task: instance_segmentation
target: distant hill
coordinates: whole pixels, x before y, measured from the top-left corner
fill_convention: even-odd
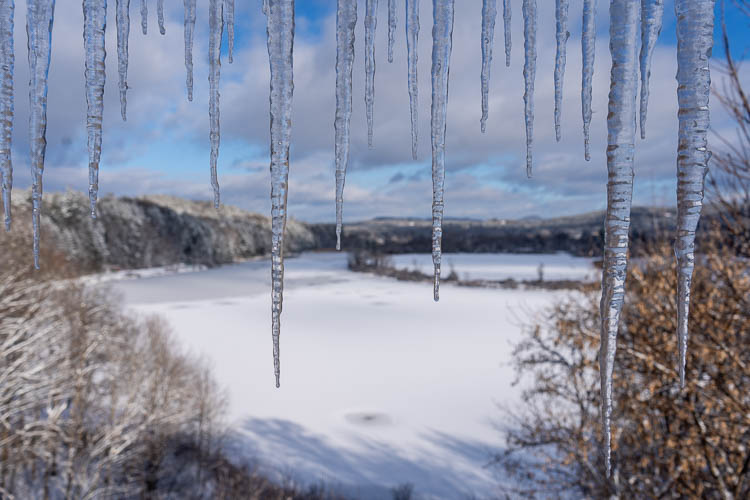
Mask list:
[[[87,196],[78,192],[45,193],[42,224],[42,245],[53,245],[86,271],[151,267],[181,263],[213,266],[270,254],[271,231],[270,218],[225,205],[217,212],[209,202],[198,202],[167,196],[148,196],[136,198],[105,196],[99,200],[97,220],[89,217]],[[447,252],[493,252],[538,253],[564,251],[583,256],[599,256],[602,252],[604,212],[593,212],[580,215],[543,219],[501,220],[445,219],[442,249]],[[429,253],[431,249],[431,220],[396,218],[380,218],[374,220],[345,224],[342,242],[345,250],[363,249],[385,253]],[[656,234],[674,231],[676,214],[672,209],[634,207],[631,216],[632,251],[637,254]],[[286,251],[292,253],[303,251],[333,249],[335,245],[335,224],[309,224],[291,219],[287,222]],[[29,193],[14,192],[14,231],[29,231],[30,209]]]

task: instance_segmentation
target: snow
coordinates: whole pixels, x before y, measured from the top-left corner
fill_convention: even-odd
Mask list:
[[[269,336],[269,262],[264,259],[202,271],[110,283],[129,306],[144,314],[158,313],[167,319],[181,342],[210,361],[220,384],[227,389],[230,399],[230,419],[238,433],[236,446],[276,470],[293,471],[299,481],[338,481],[362,498],[390,498],[386,488],[410,481],[425,498],[459,498],[470,491],[481,497],[492,494],[499,480],[486,465],[492,452],[502,448],[502,437],[496,426],[502,424],[498,405],[511,405],[518,399],[519,389],[512,386],[511,344],[520,338],[520,325],[528,320],[530,313],[550,304],[558,292],[475,289],[446,285],[440,305],[428,299],[429,283],[407,283],[346,270],[346,255],[339,253],[310,253],[286,260],[284,319],[284,383],[281,389],[274,389]],[[585,259],[534,254],[528,255],[483,255],[473,261],[465,255],[455,261],[478,274],[486,263],[487,277],[520,270],[513,276],[521,278],[542,261],[551,269],[574,261],[582,276]],[[430,254],[418,256],[429,267]]]

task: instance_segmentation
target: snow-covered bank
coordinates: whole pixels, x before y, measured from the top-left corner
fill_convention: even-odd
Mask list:
[[[304,480],[332,480],[356,486],[360,495],[381,498],[385,488],[411,481],[425,497],[456,498],[470,492],[483,497],[491,494],[498,480],[485,466],[492,451],[502,447],[502,437],[495,427],[500,417],[497,405],[511,405],[518,399],[518,389],[512,386],[511,343],[519,338],[521,322],[553,300],[556,292],[491,290],[446,286],[439,304],[432,302],[431,285],[408,283],[346,271],[346,254],[306,254],[288,261],[281,344],[282,387],[275,390],[271,355],[269,265],[267,261],[249,262],[203,271],[110,283],[130,306],[143,313],[160,313],[170,322],[180,340],[212,361],[218,381],[229,390],[231,417],[238,431],[238,444],[245,453]],[[525,265],[536,269],[541,259],[555,256],[528,255]]]

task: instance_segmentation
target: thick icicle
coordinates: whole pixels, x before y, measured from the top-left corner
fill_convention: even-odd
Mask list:
[[[117,47],[118,57],[119,89],[121,110],[121,115],[124,122],[127,118],[127,91],[128,87],[127,82],[128,60],[129,56],[128,51],[128,42],[130,27],[130,20],[129,16],[130,0],[116,0]]]
[[[555,98],[555,109],[554,113],[556,140],[561,141],[561,116],[563,85],[566,62],[566,45],[570,34],[568,31],[568,9],[569,5],[568,0],[556,0],[556,58],[554,74]]]
[[[48,77],[51,53],[52,30],[54,17],[55,0],[27,0],[27,24],[29,75],[29,98],[30,104],[29,125],[30,156],[32,179],[32,215],[33,237],[33,255],[35,268],[39,269],[40,220],[42,205],[43,184],[42,182],[46,150],[47,104]]]
[[[532,155],[533,133],[534,111],[534,88],[536,68],[536,39],[537,17],[537,7],[536,0],[523,0],[522,9],[524,21],[524,40],[525,60],[523,72],[525,82],[524,103],[524,109],[526,132],[526,166],[527,176],[531,178],[532,172]]]
[[[147,25],[148,13],[147,0],[141,0],[141,6],[140,10],[141,14],[141,22],[142,32],[145,36],[147,33]]]
[[[636,128],[637,64],[636,56],[639,12],[639,3],[632,0],[610,0],[610,49],[612,62],[607,124],[608,130],[607,164],[608,172],[607,199],[601,305],[601,341],[599,358],[601,385],[601,413],[604,436],[606,470],[610,472],[611,454],[612,379],[620,314],[624,300],[631,204],[632,200],[634,151]]]
[[[445,146],[447,119],[449,68],[452,49],[452,39],[454,16],[454,0],[433,0],[433,40],[431,78],[432,85],[431,125],[433,198],[432,205],[432,255],[434,267],[434,300],[439,301],[439,290],[441,266],[442,223],[444,208]]]
[[[480,122],[481,131],[483,134],[486,130],[486,123],[488,116],[488,101],[490,74],[494,39],[494,33],[496,16],[497,12],[496,7],[496,0],[483,0],[482,13],[481,47],[482,57],[481,83],[482,103],[482,114]]]
[[[590,125],[592,117],[592,82],[594,69],[595,57],[596,28],[595,24],[596,16],[596,4],[597,0],[583,0],[582,44],[582,88],[581,93],[583,126],[585,153],[585,160],[590,161]]]
[[[664,8],[664,0],[642,0],[641,9],[641,43],[640,60],[641,82],[640,105],[640,128],[641,138],[645,140],[646,134],[646,129],[645,129],[649,96],[649,84],[652,55],[662,27],[662,23]]]
[[[711,155],[707,147],[707,132],[710,124],[709,101],[711,79],[709,65],[713,44],[714,0],[675,0],[675,10],[677,15],[678,103],[679,130],[677,164],[677,175],[678,223],[675,249],[678,265],[678,314],[679,366],[680,384],[684,387],[688,334],[688,321],[690,301],[690,290],[694,265],[695,234],[700,217],[704,192],[704,179],[708,169],[707,165]]]
[[[505,63],[506,63],[506,67],[510,67],[511,57],[512,44],[511,33],[511,21],[512,17],[511,0],[503,0],[503,11],[504,31],[505,53],[506,58]]]
[[[159,30],[161,35],[165,35],[164,16],[164,0],[158,0],[157,5],[157,14]]]
[[[406,30],[408,77],[408,88],[410,103],[412,150],[412,159],[417,160],[418,136],[418,75],[417,71],[418,55],[418,37],[420,28],[419,19],[419,0],[406,0],[406,20],[405,24]]]
[[[230,64],[233,63],[234,38],[234,24],[235,0],[224,0],[224,8],[225,22],[227,26],[228,42],[228,61]]]
[[[196,0],[184,0],[184,38],[185,54],[186,80],[187,96],[189,101],[193,101],[193,57],[192,53],[194,33],[196,18]]]
[[[357,18],[357,0],[337,0],[337,36],[336,79],[336,110],[334,123],[335,133],[336,197],[336,222],[337,250],[341,250],[341,237],[343,222],[343,196],[346,171],[349,160],[350,136],[350,121],[352,110],[352,70],[354,58],[354,51],[355,29]]]
[[[105,47],[106,15],[107,4],[106,0],[83,0],[85,61],[85,78],[87,109],[87,139],[89,158],[89,190],[90,212],[92,218],[96,218],[96,206],[98,194],[98,182],[99,166],[101,154],[104,87],[106,78],[105,67],[106,52]]]
[[[221,64],[220,59],[221,42],[223,34],[223,5],[221,0],[209,0],[209,86],[210,158],[211,184],[213,189],[214,205],[218,210],[220,203],[220,190],[218,180],[217,168],[220,140],[220,115],[219,102],[220,98],[219,89]]]
[[[284,257],[284,235],[287,216],[287,200],[293,89],[294,0],[270,0],[267,24],[269,62],[270,60],[270,108],[271,162],[270,166],[272,182],[271,189],[272,213],[272,328],[274,363],[276,387],[280,386],[280,362],[279,353],[280,319],[283,301]]]
[[[391,63],[393,62],[393,50],[395,42],[395,34],[397,25],[396,8],[396,0],[388,0],[388,47],[387,52],[388,62]]]
[[[365,64],[366,80],[365,93],[366,113],[368,137],[368,145],[371,149],[373,145],[373,116],[375,85],[375,36],[377,24],[377,10],[378,0],[366,0],[365,27]]]
[[[13,35],[14,25],[14,0],[0,1],[0,73],[2,77],[2,83],[0,87],[0,120],[2,124],[2,129],[0,137],[0,179],[2,183],[2,195],[4,211],[4,220],[6,232],[10,230],[11,224],[12,161],[11,154],[12,136],[14,116],[14,96],[13,77],[15,60]]]

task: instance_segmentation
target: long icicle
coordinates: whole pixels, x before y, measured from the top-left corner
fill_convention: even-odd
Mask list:
[[[395,35],[397,26],[396,7],[396,0],[388,0],[388,47],[387,52],[388,62],[391,63],[393,62],[393,52],[395,41]]]
[[[284,256],[284,235],[287,216],[287,198],[293,91],[294,0],[269,0],[267,30],[268,37],[267,42],[270,66],[270,111],[271,159],[270,167],[272,180],[271,187],[272,215],[272,328],[274,367],[276,387],[280,387],[280,359],[279,354],[280,320],[283,302]]]
[[[366,75],[365,96],[367,127],[368,147],[373,148],[374,103],[375,87],[375,72],[376,68],[375,59],[375,36],[377,25],[377,10],[378,0],[366,0],[365,27],[365,71]]]
[[[405,19],[407,50],[408,78],[408,90],[410,102],[411,131],[412,147],[412,156],[413,160],[417,160],[418,139],[418,75],[417,71],[418,55],[418,37],[420,28],[419,19],[419,0],[406,0],[406,12]]]
[[[227,27],[228,41],[228,61],[231,65],[233,62],[234,40],[235,9],[235,0],[224,0],[224,10],[225,22]]]
[[[594,70],[595,56],[596,28],[595,24],[596,18],[596,6],[597,0],[583,0],[582,44],[582,84],[581,97],[584,140],[585,160],[590,162],[590,125],[592,118],[592,83]]]
[[[570,34],[568,31],[568,12],[569,4],[568,0],[556,0],[556,55],[554,75],[555,99],[555,108],[554,113],[556,140],[558,143],[561,139],[561,121],[563,85],[566,62],[566,45]]]
[[[485,134],[488,115],[489,103],[488,103],[490,75],[494,40],[494,31],[497,12],[496,5],[496,0],[483,0],[482,11],[482,18],[481,41],[482,64],[481,75],[482,113],[480,123],[481,132]]]
[[[433,39],[431,76],[432,88],[431,123],[432,165],[433,198],[432,203],[432,256],[434,268],[434,300],[439,301],[439,291],[442,254],[441,250],[442,240],[442,225],[444,205],[445,151],[449,74],[449,68],[452,49],[452,39],[454,16],[454,0],[433,0]]]
[[[0,3],[0,73],[2,77],[2,83],[0,87],[0,119],[2,123],[2,129],[0,137],[0,180],[2,184],[2,196],[4,211],[4,222],[6,231],[10,231],[12,218],[11,207],[11,197],[13,172],[11,152],[14,115],[14,88],[13,84],[15,59],[13,34],[14,28],[14,0],[7,0]]]
[[[164,17],[164,0],[158,0],[157,5],[157,14],[158,24],[159,30],[161,35],[165,35],[166,31],[165,32]]]
[[[510,67],[512,46],[511,27],[512,13],[511,4],[511,0],[503,0],[503,12],[504,32],[505,54],[505,61],[506,67]]]
[[[85,78],[87,109],[87,139],[89,158],[89,190],[90,214],[92,218],[96,218],[96,206],[98,195],[98,184],[99,166],[101,154],[104,87],[106,78],[105,67],[106,52],[105,47],[106,17],[107,0],[83,0],[85,61]]]
[[[29,72],[29,99],[30,103],[29,124],[30,155],[32,179],[32,215],[33,237],[33,256],[35,269],[39,269],[40,227],[40,219],[42,206],[44,162],[46,151],[46,143],[48,78],[51,55],[53,21],[54,17],[55,0],[27,0],[27,28]]]
[[[608,172],[607,199],[601,305],[601,341],[599,358],[601,385],[601,413],[604,436],[606,469],[609,476],[611,468],[611,437],[612,381],[619,320],[624,299],[630,219],[633,187],[633,171],[636,125],[637,63],[636,59],[639,12],[639,3],[632,0],[610,0],[610,49],[612,62],[607,124],[608,130],[607,164]]]
[[[121,116],[124,122],[127,120],[127,91],[128,87],[127,83],[128,61],[129,57],[128,48],[128,42],[130,27],[130,20],[129,16],[130,0],[116,0],[116,15],[117,37],[118,69]]]
[[[335,133],[336,197],[336,222],[337,250],[341,250],[341,236],[343,225],[343,196],[346,172],[349,160],[350,136],[350,122],[352,110],[352,71],[354,59],[354,44],[355,36],[354,31],[357,19],[357,0],[337,0],[337,32],[336,77],[336,110],[334,123]]]
[[[147,27],[148,11],[147,0],[141,0],[141,5],[140,9],[141,17],[141,23],[142,31],[143,35],[147,35]]]
[[[184,0],[184,37],[185,55],[186,79],[187,97],[189,102],[193,100],[193,57],[192,53],[193,47],[194,32],[196,19],[196,0]]]
[[[646,134],[646,127],[647,111],[649,96],[649,86],[651,62],[655,46],[662,28],[662,24],[664,8],[664,0],[642,0],[641,9],[641,43],[640,60],[641,82],[640,105],[640,128],[641,138],[645,140]]]
[[[217,166],[220,142],[220,108],[219,103],[220,97],[219,88],[221,63],[220,59],[221,43],[223,32],[223,5],[221,0],[209,0],[209,85],[210,159],[211,184],[213,190],[214,206],[218,209],[220,205],[220,190],[218,179]]]
[[[524,110],[526,133],[526,168],[527,176],[530,178],[532,174],[532,157],[533,135],[534,113],[534,89],[536,70],[536,40],[537,18],[537,7],[536,0],[523,0],[522,9],[524,21],[524,39],[525,61],[523,71],[525,84],[524,101]]]
[[[677,57],[678,61],[677,82],[679,128],[677,166],[678,227],[675,249],[678,265],[678,324],[680,385],[684,388],[688,334],[688,323],[690,300],[690,290],[694,265],[695,235],[701,213],[704,190],[704,179],[708,169],[707,165],[711,155],[707,147],[707,133],[710,123],[709,100],[711,84],[709,62],[713,46],[714,0],[675,0],[675,9],[677,16]]]

